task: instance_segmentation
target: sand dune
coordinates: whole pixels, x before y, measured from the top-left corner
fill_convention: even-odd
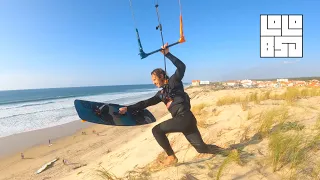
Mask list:
[[[235,89],[215,91],[210,86],[189,88],[187,91],[192,99],[192,109],[198,120],[198,125],[206,143],[234,149],[227,157],[218,154],[213,157],[209,155],[201,156],[189,144],[183,135],[179,133],[173,133],[168,135],[179,159],[179,163],[175,166],[165,168],[157,164],[157,160],[163,158],[164,152],[154,139],[151,130],[154,125],[171,117],[162,103],[148,109],[156,115],[157,123],[136,127],[113,127],[94,125],[83,130],[88,134],[82,135],[80,131],[73,135],[54,141],[52,146],[44,145],[33,147],[24,152],[26,156],[32,159],[20,159],[19,153],[1,160],[0,171],[0,179],[61,179],[65,180],[80,179],[105,179],[109,173],[123,179],[129,179],[133,177],[137,179],[188,179],[228,179],[277,179],[293,177],[307,179],[318,179],[320,174],[320,163],[318,159],[320,139],[320,93],[319,89],[258,89]],[[54,159],[59,158],[52,167],[39,174],[34,174],[42,165]],[[93,129],[99,132],[99,136],[91,132]],[[99,170],[104,172],[105,178],[101,177]],[[65,165],[63,159],[67,160]]]

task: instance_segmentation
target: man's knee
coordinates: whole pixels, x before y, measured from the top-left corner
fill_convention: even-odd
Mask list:
[[[154,136],[157,136],[161,134],[163,134],[165,133],[161,130],[160,125],[159,123],[158,125],[157,125],[152,128],[152,132]]]

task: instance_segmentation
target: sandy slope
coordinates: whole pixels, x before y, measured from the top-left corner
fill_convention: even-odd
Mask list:
[[[18,155],[8,158],[0,167],[0,179],[43,179],[47,178],[68,180],[77,179],[100,179],[98,170],[103,168],[119,177],[128,176],[128,172],[132,170],[137,172],[131,176],[139,177],[136,179],[181,179],[190,174],[198,179],[216,179],[220,169],[228,158],[220,155],[199,157],[197,152],[189,144],[183,135],[179,133],[173,133],[168,136],[179,159],[179,164],[173,167],[163,168],[156,163],[156,159],[162,158],[163,151],[153,138],[151,130],[155,124],[132,128],[118,127],[111,129],[105,126],[93,126],[85,130],[88,135],[81,135],[81,132],[57,141],[50,147],[44,145],[33,148],[26,152],[31,159],[20,160]],[[290,105],[286,105],[285,101],[268,99],[256,104],[252,102],[247,104],[245,109],[242,103],[235,103],[228,105],[217,106],[216,103],[221,97],[242,95],[265,90],[247,89],[214,91],[209,87],[200,87],[187,89],[192,101],[192,105],[195,109],[205,103],[199,110],[193,110],[197,115],[200,130],[206,143],[227,147],[239,147],[240,163],[231,162],[221,170],[221,179],[280,179],[288,176],[286,165],[280,171],[273,172],[270,162],[270,151],[268,147],[270,140],[267,136],[262,139],[258,131],[262,121],[260,113],[269,111],[272,107],[280,108],[284,107],[288,108],[288,115],[285,119],[292,122],[297,122],[304,125],[303,134],[316,134],[312,130],[317,120],[320,110],[320,97],[313,97],[303,98]],[[156,116],[158,120],[156,124],[170,118],[169,114],[165,115],[166,111],[163,103],[149,108]],[[33,174],[43,164],[55,158],[60,158],[53,167],[38,175]],[[64,165],[61,158],[66,158],[69,162],[78,164]],[[309,169],[307,165],[302,162],[299,171]],[[100,132],[100,137],[92,133],[92,129]],[[318,156],[318,149],[312,151],[314,157]],[[274,91],[283,92],[283,89],[279,89]],[[317,173],[316,169],[312,168],[312,172]]]
[[[81,130],[72,135],[52,141],[52,146],[48,146],[47,142],[42,145],[36,146],[23,151],[26,158],[22,160],[19,153],[14,154],[1,159],[0,168],[0,179],[42,179],[47,177],[51,177],[55,179],[63,177],[67,174],[74,172],[73,168],[78,166],[89,165],[93,162],[100,159],[103,155],[113,151],[138,136],[148,128],[148,126],[134,127],[129,128],[125,127],[113,127],[98,125],[94,125]],[[167,113],[163,104],[157,105],[148,109],[154,114],[157,119],[163,116]],[[35,175],[35,172],[44,164],[56,158],[59,157],[58,161],[54,163],[54,167],[47,170],[43,173]],[[36,132],[30,132],[35,136],[48,136],[42,131],[38,131]],[[64,159],[73,164],[67,166],[62,163],[63,158]],[[92,133],[94,129],[99,135]],[[25,140],[20,137],[20,141],[25,141]],[[82,135],[82,132],[86,132],[86,135]]]

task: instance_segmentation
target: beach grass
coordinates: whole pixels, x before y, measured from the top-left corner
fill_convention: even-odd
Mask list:
[[[216,103],[217,106],[230,105],[235,103],[239,103],[241,99],[239,96],[225,96],[223,97],[218,99],[218,101]]]
[[[312,132],[307,133],[306,126],[298,122],[287,122],[280,124],[280,128],[276,129],[269,137],[268,149],[269,151],[268,159],[271,163],[272,169],[274,172],[279,171],[285,167],[289,168],[289,171],[286,178],[292,179],[296,179],[300,176],[302,172],[306,175],[314,178],[319,177],[320,173],[320,161],[315,158],[313,152],[317,152],[320,144],[320,129],[319,125],[320,121],[320,113],[315,124]],[[306,171],[306,169],[310,169],[311,167],[311,171]]]
[[[247,111],[247,120],[255,119],[257,123],[257,133],[268,139],[267,149],[268,149],[266,158],[271,164],[271,168],[274,173],[286,167],[292,170],[289,174],[289,179],[294,179],[298,177],[298,172],[302,171],[308,164],[310,151],[320,144],[320,112],[318,115],[317,120],[314,126],[314,133],[310,138],[304,131],[306,127],[298,121],[290,121],[292,111],[288,111],[297,100],[314,96],[320,96],[320,91],[316,88],[309,88],[293,87],[291,88],[286,88],[284,92],[276,92],[269,90],[256,91],[252,93],[239,96],[225,96],[219,99],[216,103],[217,106],[229,105],[239,103],[243,111]],[[209,171],[208,176],[214,179],[220,180],[228,167],[233,163],[244,165],[237,150],[233,150],[221,163],[218,167],[215,165],[216,169],[212,169],[214,166],[209,166]],[[217,116],[223,111],[215,108],[209,114],[207,108],[212,109],[213,104],[203,102],[192,106],[191,110],[197,118],[199,127],[208,128],[207,118],[211,116]],[[132,179],[150,179],[151,173],[163,170],[161,166],[155,170],[145,167],[143,172],[134,171],[130,171],[127,178]],[[265,100],[281,100],[286,103],[280,103],[276,105],[273,103],[265,109],[256,110],[251,108],[255,105],[260,105]],[[316,178],[320,176],[320,162],[318,162],[307,176]],[[240,142],[248,141],[250,128],[254,126],[246,126],[241,136]],[[180,179],[197,179],[192,175],[187,173]],[[164,159],[165,153],[163,152],[158,155],[155,161],[160,161]],[[111,177],[110,173],[105,173],[108,178]],[[212,139],[205,141],[207,142],[215,141]],[[211,172],[216,172],[215,176]]]
[[[254,110],[250,110],[248,111],[247,120],[249,120],[255,117],[255,115],[253,111]]]
[[[192,112],[196,115],[200,115],[202,111],[205,107],[209,106],[209,104],[207,103],[201,103],[199,104],[193,105],[191,109]]]
[[[282,124],[287,120],[288,116],[288,108],[284,106],[280,107],[278,107],[267,110],[260,113],[259,120],[259,126],[258,133],[262,135],[264,137],[268,135],[272,127],[275,123]]]
[[[123,177],[120,177],[122,178],[116,176],[104,168],[100,165],[100,168],[102,168],[95,171],[97,171],[99,176],[103,179],[108,180],[123,180],[127,179],[132,180],[149,180],[151,175],[151,171],[147,171],[149,170],[147,168],[143,168],[139,171],[140,170],[132,170],[125,173],[127,174]]]
[[[242,165],[243,164],[240,158],[239,152],[235,149],[231,151],[228,156],[224,159],[222,163],[219,167],[216,177],[217,180],[220,180],[222,176],[224,171],[227,167],[229,165],[232,163],[236,163],[240,165]]]
[[[211,115],[207,112],[202,111],[207,107],[209,107],[212,105],[208,103],[201,103],[199,104],[193,105],[191,108],[191,110],[197,119],[197,125],[202,128],[207,128],[209,125],[207,121],[208,116],[209,116]]]
[[[271,135],[269,139],[270,139],[269,146],[270,153],[270,157],[272,161],[272,167],[274,172],[278,170],[285,165],[289,164],[291,169],[292,168],[293,168],[300,164],[305,160],[307,151],[305,149],[305,139],[303,135],[303,134],[295,132],[293,133],[288,134],[278,131],[280,132],[272,133]]]
[[[253,102],[256,104],[260,104],[261,101],[270,100],[283,100],[289,104],[293,103],[297,100],[303,98],[311,97],[320,96],[320,88],[318,87],[286,87],[285,92],[279,93],[272,92],[271,90],[263,91],[254,90],[256,91],[254,92],[244,96],[237,95],[228,96],[224,96],[218,99],[216,103],[217,106],[229,105],[237,103],[244,103]]]
[[[100,165],[98,166],[102,169],[95,170],[97,171],[99,176],[103,179],[110,180],[122,180],[122,178],[120,178],[116,177],[113,173],[110,172]]]

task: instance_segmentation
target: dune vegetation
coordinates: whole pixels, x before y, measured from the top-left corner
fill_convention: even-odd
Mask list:
[[[220,96],[221,92],[230,90],[222,90],[209,92],[205,92],[207,96],[198,95],[198,99],[192,101],[192,110],[198,121],[198,126],[204,138],[205,142],[210,143],[224,144],[229,151],[228,155],[224,156],[214,155],[204,161],[190,145],[186,145],[184,149],[178,147],[178,142],[185,137],[170,134],[171,138],[175,140],[172,144],[178,154],[179,159],[183,160],[179,166],[165,167],[157,166],[156,170],[151,168],[151,164],[155,165],[158,160],[165,157],[164,153],[159,154],[158,158],[142,168],[128,172],[126,177],[120,178],[114,176],[106,170],[99,171],[100,175],[107,179],[159,179],[159,177],[175,179],[231,179],[242,173],[245,180],[245,174],[258,178],[275,179],[320,179],[320,161],[319,157],[320,149],[320,88],[293,87],[282,89],[249,89],[230,95]],[[200,160],[196,162],[188,164],[190,160]],[[217,93],[220,93],[218,98],[213,97],[217,97]],[[186,140],[184,143],[188,144]]]

